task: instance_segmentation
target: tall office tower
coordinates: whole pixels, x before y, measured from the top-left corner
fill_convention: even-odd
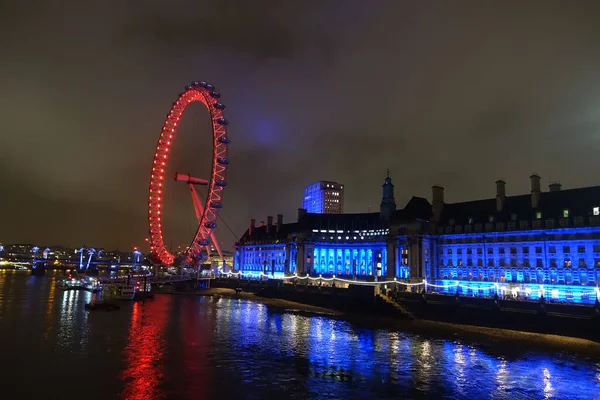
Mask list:
[[[309,213],[332,214],[342,214],[343,212],[344,186],[335,182],[327,181],[320,181],[307,186],[304,193],[303,206]]]

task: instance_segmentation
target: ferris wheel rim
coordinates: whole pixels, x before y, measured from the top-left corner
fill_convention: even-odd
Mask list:
[[[176,258],[166,247],[164,241],[161,209],[164,195],[163,183],[169,158],[169,151],[176,138],[177,124],[189,105],[194,102],[200,102],[204,104],[211,117],[213,143],[212,150],[212,165],[207,194],[202,215],[195,234],[189,246],[184,253],[186,262],[196,264],[202,262],[207,256],[205,249],[211,234],[216,227],[219,211],[222,206],[223,191],[226,185],[226,180],[228,160],[227,156],[229,140],[227,136],[227,128],[228,122],[225,118],[224,113],[225,106],[220,102],[220,95],[213,86],[203,81],[195,81],[190,85],[186,86],[184,92],[179,94],[178,98],[173,104],[164,122],[156,147],[150,177],[148,212],[151,249],[163,264],[172,265]]]

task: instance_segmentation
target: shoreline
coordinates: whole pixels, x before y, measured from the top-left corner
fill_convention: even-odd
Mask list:
[[[244,292],[236,293],[234,289],[222,288],[209,288],[186,292],[156,292],[156,294],[176,295],[211,296],[217,295],[229,298],[249,300],[285,311],[290,311],[313,314],[348,322],[354,325],[371,329],[395,330],[401,333],[405,332],[443,340],[463,340],[478,347],[482,347],[486,350],[497,346],[509,344],[513,346],[512,351],[518,352],[545,351],[551,350],[563,352],[570,352],[585,356],[600,356],[600,343],[581,338],[486,327],[459,324],[422,319],[410,320],[398,319],[390,317],[359,314],[351,314],[331,309],[281,299],[258,296],[252,293]]]

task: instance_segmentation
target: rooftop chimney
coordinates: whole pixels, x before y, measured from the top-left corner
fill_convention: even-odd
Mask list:
[[[273,227],[273,218],[272,216],[268,216],[267,219],[267,233],[270,233],[272,231]]]
[[[250,219],[249,231],[249,235],[252,235],[254,231],[255,227],[256,220],[254,219]]]
[[[278,232],[280,230],[282,225],[283,225],[283,215],[281,214],[277,214],[277,228]]]
[[[264,225],[264,221],[260,221],[259,223],[259,227],[263,227]]]
[[[306,215],[307,211],[306,209],[300,208],[298,210],[298,221],[300,221],[300,219],[301,219]]]
[[[530,176],[531,184],[531,202],[532,208],[536,208],[538,207],[541,195],[540,180],[541,180],[540,176],[534,173]]]
[[[557,182],[554,182],[549,185],[549,191],[552,192],[556,192],[561,190],[561,184]]]
[[[504,207],[505,203],[506,196],[505,187],[505,183],[503,180],[499,180],[495,182],[496,184],[496,199],[497,211],[502,211]]]
[[[440,186],[432,186],[432,208],[434,221],[439,222],[443,209],[444,203],[444,188]]]

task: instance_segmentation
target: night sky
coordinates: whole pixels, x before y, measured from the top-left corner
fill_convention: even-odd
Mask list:
[[[444,185],[448,202],[495,197],[495,179],[505,179],[508,195],[529,192],[529,175],[535,171],[542,176],[544,189],[550,180],[562,182],[564,188],[600,185],[600,2],[590,1],[340,1],[204,1],[194,0],[144,1],[0,0],[0,201],[0,243],[21,242],[128,249],[142,244],[147,234],[147,180],[156,143],[166,113],[186,84],[193,80],[205,80],[216,85],[228,110],[231,161],[222,217],[241,236],[251,216],[259,220],[283,212],[285,221],[295,221],[305,185],[318,180],[335,180],[345,184],[347,212],[378,211],[385,170],[390,168],[399,208],[413,195],[431,198],[431,185]],[[210,165],[210,133],[208,113],[196,105],[183,118],[170,170],[206,176]],[[169,221],[165,234],[175,245],[188,243],[195,229],[192,207],[185,185],[169,182],[164,213]],[[216,231],[228,248],[235,238],[223,225]]]

